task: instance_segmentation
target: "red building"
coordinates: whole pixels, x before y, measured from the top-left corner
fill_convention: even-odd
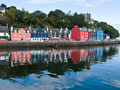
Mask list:
[[[71,51],[71,57],[74,62],[74,64],[78,64],[78,62],[85,61],[88,57],[89,55],[88,50],[84,49],[80,49],[82,50],[75,50]]]
[[[79,41],[85,41],[89,39],[89,33],[87,29],[85,28],[79,28],[78,30],[78,26],[75,26],[73,30],[71,32],[71,39]]]

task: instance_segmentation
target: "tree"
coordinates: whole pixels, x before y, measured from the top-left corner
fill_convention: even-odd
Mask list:
[[[33,12],[33,16],[34,15],[39,19],[45,18],[46,16],[46,14],[41,11],[37,10],[38,11]]]
[[[33,24],[33,25],[37,23],[36,17],[32,14],[27,11],[23,10],[22,22],[24,22],[24,23],[29,25]]]
[[[2,7],[6,8],[7,6],[5,4],[1,4],[1,8]]]
[[[87,27],[87,23],[85,21],[85,17],[83,15],[75,13],[73,16],[72,22],[74,26],[77,25],[79,27]]]
[[[20,22],[22,22],[23,13],[24,12],[20,10],[16,10],[15,15],[15,19]]]
[[[10,8],[8,12],[7,10],[5,14],[11,21],[12,23],[15,19],[16,9],[12,8]]]

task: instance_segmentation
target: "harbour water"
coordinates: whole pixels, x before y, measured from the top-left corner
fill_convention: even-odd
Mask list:
[[[35,49],[33,50],[11,50],[13,51],[1,50],[0,53],[0,90],[54,90],[63,89],[78,90],[82,89],[87,90],[102,90],[100,89],[116,90],[120,89],[120,45],[113,45],[115,46],[94,47],[77,48],[65,49],[55,49],[39,50]]]

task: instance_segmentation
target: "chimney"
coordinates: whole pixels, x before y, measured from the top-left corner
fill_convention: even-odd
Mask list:
[[[29,26],[29,30],[31,30],[31,26]]]
[[[48,32],[48,28],[47,26],[47,30]]]
[[[11,26],[11,33],[13,30],[13,26]]]

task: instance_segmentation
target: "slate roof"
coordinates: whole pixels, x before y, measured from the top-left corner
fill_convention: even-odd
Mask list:
[[[49,30],[45,29],[43,30],[47,32],[48,32],[50,38],[51,37],[55,37],[55,34],[57,38],[58,37],[61,35],[61,37],[65,37],[65,32],[68,38],[68,34],[70,34],[70,31],[65,29],[47,29]]]
[[[79,32],[80,31],[88,32],[88,29],[86,28],[78,28]]]
[[[0,10],[5,10],[5,8],[4,7],[0,7]]]
[[[0,26],[0,32],[8,33],[8,27],[6,26]]]
[[[30,32],[31,33],[35,32],[34,31],[34,30],[37,31],[39,29],[35,28],[31,28],[33,29],[27,28],[22,28],[27,32],[28,29]],[[13,29],[12,33],[13,32],[16,30],[18,33],[18,30],[22,29],[20,28],[13,28]]]

